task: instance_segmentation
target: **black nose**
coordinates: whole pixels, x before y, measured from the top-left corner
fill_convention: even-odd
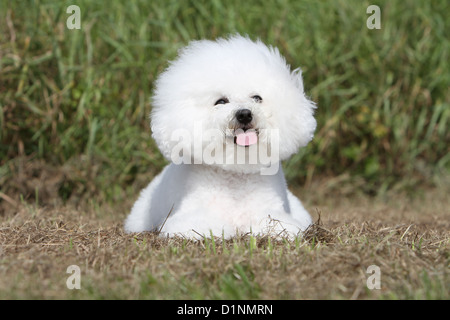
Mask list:
[[[238,122],[245,125],[251,122],[252,120],[252,114],[250,110],[248,109],[241,109],[237,111],[235,115]]]

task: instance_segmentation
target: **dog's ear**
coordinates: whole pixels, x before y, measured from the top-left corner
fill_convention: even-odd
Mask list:
[[[297,68],[291,72],[291,76],[293,81],[300,92],[301,92],[305,99],[304,103],[306,107],[310,108],[313,110],[317,108],[316,104],[312,101],[308,99],[305,94],[303,82],[302,71],[300,68]]]
[[[291,72],[291,75],[294,82],[297,88],[303,93],[304,93],[304,89],[302,75],[302,70],[299,68],[297,68]]]
[[[305,147],[313,138],[317,123],[314,117],[314,112],[316,108],[316,104],[305,95],[302,77],[302,72],[300,68],[297,68],[290,73],[291,77],[291,82],[294,86],[289,87],[292,89],[290,97],[285,105],[289,105],[288,114],[290,116],[283,118],[283,126],[280,126],[280,138],[283,142],[280,146],[280,158],[284,160],[297,152],[299,147]]]

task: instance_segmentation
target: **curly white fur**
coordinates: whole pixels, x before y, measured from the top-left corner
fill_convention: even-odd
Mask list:
[[[313,116],[315,105],[305,97],[300,69],[292,71],[277,49],[238,35],[227,39],[194,41],[181,51],[177,60],[173,61],[157,80],[153,103],[151,126],[154,138],[163,155],[172,162],[141,193],[125,223],[126,232],[160,231],[165,235],[180,235],[194,238],[211,235],[228,238],[243,233],[264,234],[268,233],[294,235],[311,225],[311,218],[300,202],[287,188],[280,162],[288,158],[312,139],[317,124]],[[241,135],[253,141],[246,146],[238,145],[235,138]],[[244,109],[251,115],[247,122],[238,119],[237,112]]]

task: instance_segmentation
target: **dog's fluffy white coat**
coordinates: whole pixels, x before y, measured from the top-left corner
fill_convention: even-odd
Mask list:
[[[169,164],[141,193],[125,223],[126,232],[161,231],[163,235],[180,235],[192,238],[212,235],[226,238],[250,232],[254,234],[294,235],[310,226],[312,219],[301,203],[287,188],[280,162],[288,158],[311,140],[316,127],[316,122],[313,116],[315,105],[305,97],[300,69],[292,71],[277,49],[241,36],[234,36],[227,39],[194,41],[181,51],[178,58],[161,74],[156,83],[151,120],[153,136],[160,150],[168,160],[173,160],[174,149],[182,146],[185,154],[192,164]],[[277,159],[270,164],[276,167],[276,174],[262,175],[261,171],[267,164],[237,164],[232,153],[224,151],[224,161],[220,163],[206,164],[200,153],[194,151],[196,142],[203,151],[208,144],[218,148],[230,147],[236,152],[240,147],[249,152],[257,148],[269,154],[272,149],[269,130],[276,130],[278,136]],[[242,127],[258,132],[257,144],[246,147],[234,145],[233,133]],[[236,112],[243,108],[251,110],[252,122],[244,126],[236,120]],[[199,130],[205,132],[212,129],[223,133],[208,141],[197,134]],[[176,140],[173,135],[181,129],[192,134],[192,139]],[[224,97],[227,103],[214,105]],[[262,101],[255,100],[255,96],[261,97]]]

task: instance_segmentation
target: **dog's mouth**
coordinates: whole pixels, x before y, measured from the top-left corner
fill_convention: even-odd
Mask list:
[[[258,140],[258,130],[252,129],[248,129],[244,128],[240,128],[235,130],[234,133],[234,143],[239,146],[248,147],[252,145],[257,144]]]

